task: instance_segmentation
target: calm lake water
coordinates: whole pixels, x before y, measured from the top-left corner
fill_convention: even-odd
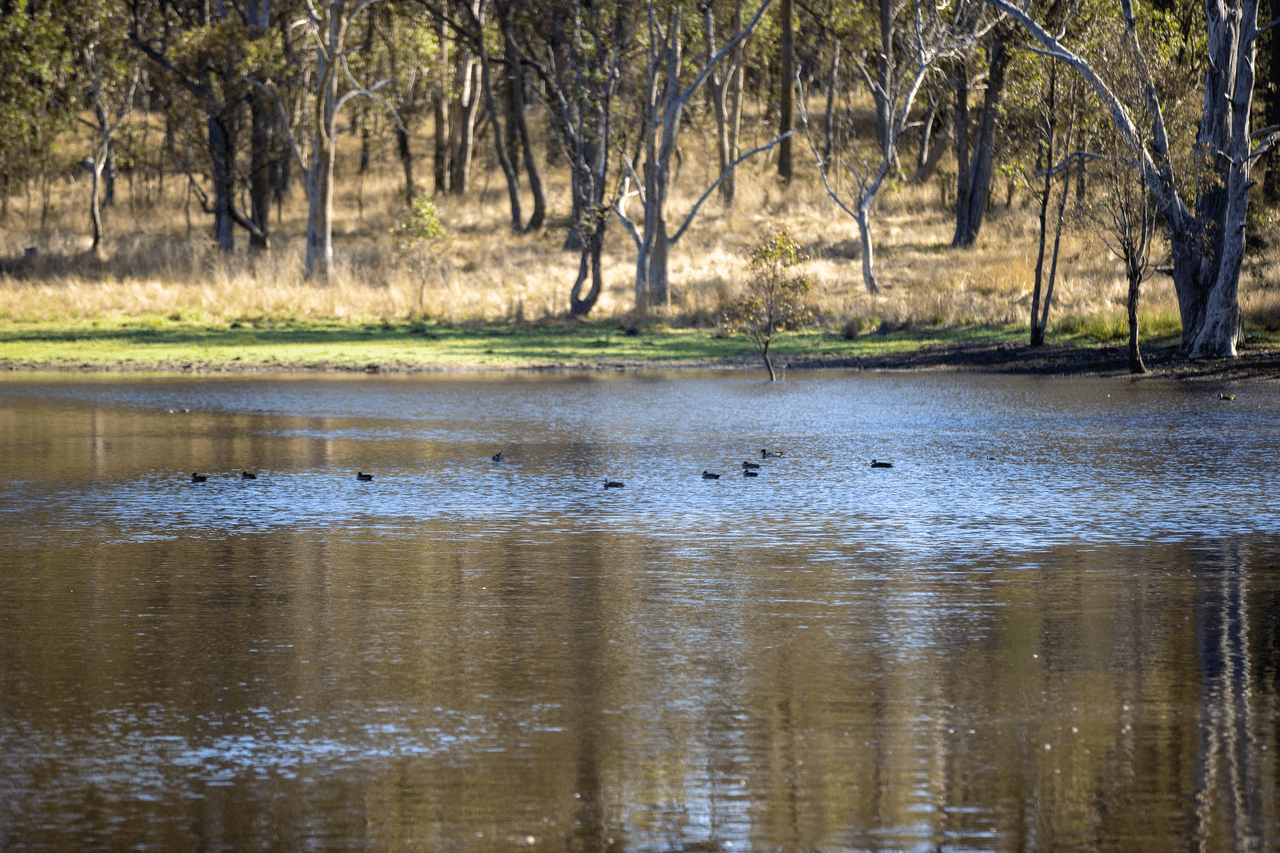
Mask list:
[[[739,373],[472,377],[215,378],[16,376],[0,379],[0,842],[2,850],[507,850],[587,851],[876,850],[1280,850],[1278,674],[1280,659],[1280,385],[1237,386],[1229,404],[1208,384],[938,375],[796,373],[776,385]],[[743,460],[761,463],[760,477],[742,477]]]

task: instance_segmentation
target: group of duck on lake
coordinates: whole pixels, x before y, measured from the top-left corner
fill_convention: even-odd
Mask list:
[[[742,461],[742,471],[744,477],[758,477],[761,464],[748,461]],[[763,449],[759,452],[762,460],[782,458],[785,454],[781,451],[771,451]],[[870,464],[871,468],[887,469],[893,467],[892,463],[880,461],[873,459]],[[191,476],[191,483],[202,483],[207,481],[208,475],[193,472]],[[705,480],[717,480],[721,478],[721,474],[712,472],[704,469],[701,476]],[[625,486],[624,482],[606,479],[603,488],[621,488]],[[373,474],[359,471],[356,476],[357,480],[363,482],[373,481]],[[506,462],[506,457],[501,451],[491,457],[491,462],[498,463]],[[257,479],[256,474],[245,470],[241,472],[240,479],[247,480]]]

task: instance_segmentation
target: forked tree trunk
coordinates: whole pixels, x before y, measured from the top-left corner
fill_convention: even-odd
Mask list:
[[[1030,316],[1030,345],[1036,347],[1044,344],[1055,279],[1063,219],[1070,180],[1069,162],[1064,164],[1063,184],[1057,211],[1054,247],[1047,285],[1043,294],[1043,312],[1041,306],[1044,261],[1047,237],[1048,211],[1051,203],[1057,147],[1057,63],[1049,62],[1049,89],[1044,111],[1045,123],[1041,125],[1040,152],[1037,159],[1037,168],[1043,170],[1043,184],[1039,199],[1038,222],[1038,247]],[[1074,99],[1064,142],[1066,148],[1070,147],[1075,118]]]
[[[474,155],[475,129],[479,106],[478,64],[474,56],[468,52],[460,56],[457,64],[457,74],[461,89],[457,99],[452,103],[450,124],[451,136],[451,156],[450,192],[455,195],[465,194],[469,184],[470,169]]]
[[[658,22],[655,3],[649,2],[650,43],[644,104],[643,137],[646,156],[642,179],[644,214],[643,235],[637,235],[635,226],[622,212],[621,206],[615,208],[637,244],[637,260],[635,284],[636,310],[642,313],[652,308],[669,308],[671,298],[668,265],[670,249],[696,214],[701,201],[696,204],[683,225],[671,237],[666,220],[666,205],[671,179],[671,161],[678,151],[678,138],[683,111],[692,98],[710,78],[716,67],[753,32],[770,4],[765,0],[746,27],[734,33],[728,44],[703,59],[693,79],[682,87],[683,55],[681,16],[678,8],[671,13],[665,32]],[[721,174],[721,179],[731,175],[735,160]]]
[[[956,213],[956,223],[952,246],[958,248],[968,248],[974,245],[981,227],[990,195],[990,187],[993,173],[998,109],[1011,52],[1008,45],[1010,37],[1005,29],[998,27],[993,33],[988,47],[989,71],[983,105],[976,132],[970,146],[968,136],[967,106],[957,117],[957,136],[963,139],[960,158]],[[965,95],[967,101],[967,83]]]
[[[512,232],[521,233],[523,225],[517,172],[511,160],[495,93],[490,58],[485,39],[484,25],[478,14],[478,10],[464,4],[460,7],[468,13],[475,38],[474,43],[479,62],[481,94],[492,128],[492,134],[495,153],[507,185],[509,200]]]
[[[1205,3],[1205,49],[1208,59],[1203,80],[1203,104],[1194,148],[1202,153],[1189,180],[1197,191],[1193,209],[1183,200],[1156,88],[1146,69],[1131,0],[1121,0],[1124,31],[1146,100],[1150,133],[1139,135],[1129,111],[1089,63],[1063,46],[1020,7],[1006,0],[985,1],[1023,24],[1052,55],[1072,66],[1091,86],[1119,132],[1140,147],[1140,168],[1167,226],[1173,262],[1173,278],[1183,324],[1182,351],[1190,357],[1233,357],[1243,330],[1238,295],[1240,270],[1244,254],[1251,166],[1257,154],[1252,149],[1250,118],[1255,77],[1258,0],[1227,0]],[[1150,148],[1139,146],[1142,138],[1150,139]]]

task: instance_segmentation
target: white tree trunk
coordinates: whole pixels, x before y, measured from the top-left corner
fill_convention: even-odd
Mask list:
[[[869,205],[864,205],[859,207],[854,218],[858,226],[860,241],[861,267],[864,283],[868,293],[878,294],[880,290],[874,273],[873,260],[873,244],[871,236]]]
[[[1122,70],[1126,76],[1137,68],[1151,127],[1147,134],[1138,133],[1130,106],[1122,101],[1092,65],[1059,42],[1020,7],[1006,0],[983,0],[1021,23],[1049,54],[1076,70],[1094,91],[1119,133],[1138,147],[1145,136],[1150,147],[1141,147],[1141,168],[1169,231],[1175,283],[1183,326],[1183,351],[1191,357],[1234,357],[1242,326],[1238,300],[1239,275],[1243,258],[1251,164],[1261,153],[1251,150],[1250,119],[1255,72],[1258,0],[1205,0],[1205,49],[1208,59],[1204,81],[1203,105],[1195,146],[1198,152],[1192,176],[1177,176],[1157,91],[1146,70],[1146,61],[1139,44],[1131,0],[1122,0],[1121,6],[1132,63]],[[1196,209],[1190,209],[1180,194],[1180,187],[1194,182]]]

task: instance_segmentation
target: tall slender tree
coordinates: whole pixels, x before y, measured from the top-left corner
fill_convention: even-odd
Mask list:
[[[879,44],[889,54],[877,56],[875,75],[865,62],[858,61],[856,66],[876,105],[877,137],[874,144],[842,156],[838,163],[824,164],[814,141],[806,113],[802,112],[810,148],[818,162],[826,193],[857,223],[860,239],[862,275],[867,292],[878,293],[880,289],[875,275],[871,226],[874,203],[887,180],[898,171],[898,143],[910,125],[912,108],[927,79],[940,62],[964,52],[982,34],[982,28],[965,24],[980,8],[963,0],[946,18],[938,7],[923,0],[913,0],[901,6],[889,7],[889,0],[881,0]],[[846,198],[832,183],[832,173],[844,171],[853,182]]]
[[[646,5],[648,21],[647,58],[640,139],[646,151],[642,178],[631,169],[644,209],[642,232],[625,213],[624,196],[614,208],[638,247],[635,284],[636,310],[643,313],[651,308],[668,308],[670,304],[668,261],[670,249],[685,232],[703,202],[743,159],[787,139],[781,137],[738,158],[723,170],[719,178],[695,204],[680,227],[672,234],[668,230],[666,205],[672,177],[672,160],[677,147],[682,117],[689,102],[710,77],[713,69],[726,60],[734,47],[747,38],[759,23],[772,0],[764,0],[749,23],[714,54],[689,63],[685,50],[681,8],[677,5],[670,10],[665,21],[660,20],[657,4],[651,0]]]
[[[569,294],[570,315],[580,317],[590,313],[603,289],[602,252],[609,211],[610,157],[616,134],[614,111],[619,90],[634,49],[640,8],[636,3],[581,0],[544,0],[527,4],[525,25],[515,31],[519,40],[518,60],[536,72],[563,157],[570,165],[572,213],[564,248],[580,252],[579,272]]]

